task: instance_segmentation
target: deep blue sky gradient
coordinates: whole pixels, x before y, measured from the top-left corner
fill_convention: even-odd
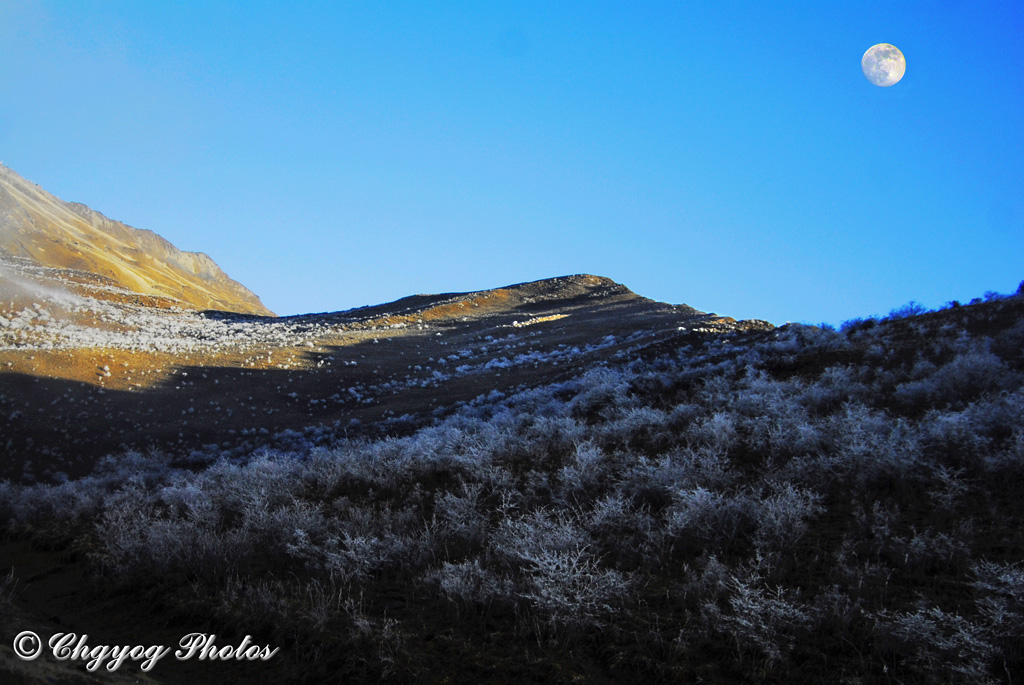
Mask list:
[[[183,249],[205,251],[280,314],[346,309],[417,293],[475,290],[580,271],[609,276],[645,296],[736,317],[817,323],[885,312],[912,299],[931,307],[991,291],[1014,291],[1024,274],[1024,4],[1017,0],[982,2],[672,2],[658,3],[214,2],[5,0],[0,6],[0,161],[64,199],[83,202],[117,220],[156,231]],[[891,89],[871,86],[860,72],[860,56],[878,41],[896,44],[908,58],[906,77]]]

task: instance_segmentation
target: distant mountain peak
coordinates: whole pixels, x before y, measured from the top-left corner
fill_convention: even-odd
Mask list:
[[[254,293],[232,279],[205,253],[183,251],[152,231],[137,229],[109,218],[81,203],[62,201],[0,163],[0,252],[31,260],[41,266],[89,272],[102,276],[133,292],[180,301],[184,307],[273,316]]]

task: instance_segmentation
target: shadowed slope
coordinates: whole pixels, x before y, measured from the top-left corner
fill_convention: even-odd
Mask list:
[[[504,392],[572,375],[616,356],[631,356],[652,345],[715,334],[771,329],[767,322],[734,320],[640,297],[615,281],[592,275],[571,275],[477,292],[411,296],[391,303],[339,312],[273,318],[222,312],[194,312],[126,299],[107,289],[101,302],[81,292],[37,291],[33,303],[9,309],[0,301],[0,430],[8,459],[0,467],[0,477],[20,478],[30,460],[37,476],[49,471],[87,472],[95,458],[123,447],[188,450],[211,444],[249,449],[281,432],[311,430],[330,435],[391,416],[429,417],[434,411],[494,391]],[[6,264],[27,283],[40,275],[14,258]]]

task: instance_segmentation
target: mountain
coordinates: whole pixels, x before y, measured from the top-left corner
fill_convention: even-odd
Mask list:
[[[0,165],[0,257],[20,258],[30,264],[66,272],[50,274],[69,276],[83,286],[82,273],[99,276],[90,280],[93,286],[115,285],[144,296],[170,299],[167,303],[193,309],[207,309],[273,316],[256,295],[226,275],[207,254],[183,251],[153,232],[134,228],[110,219],[82,204],[65,202],[23,178],[6,166]]]
[[[0,682],[95,684],[84,660],[114,672],[103,682],[206,685],[245,683],[782,683],[882,683],[998,683],[1024,672],[1024,432],[1024,291],[925,313],[914,307],[831,327],[744,324],[648,300],[607,279],[582,274],[473,293],[425,295],[346,312],[276,318],[192,312],[105,300],[96,309],[109,319],[90,350],[84,325],[62,323],[53,313],[88,304],[39,300],[0,328],[0,606]],[[143,672],[142,645],[195,646],[199,636],[215,658],[167,659]],[[11,650],[88,638],[89,654],[64,660],[54,651],[26,661]],[[88,382],[66,381],[76,359],[96,372]],[[267,661],[238,657],[245,645],[279,652]],[[103,645],[138,645],[123,663]]]
[[[1024,289],[926,313],[913,306],[832,328],[742,321],[647,299],[606,277],[578,274],[471,292],[420,295],[346,311],[276,317],[231,310],[201,286],[223,277],[210,263],[78,206],[63,203],[4,171],[0,280],[0,682],[96,683],[88,668],[106,667],[106,681],[219,685],[254,682],[475,683],[824,682],[996,682],[1024,670],[1024,496]],[[182,646],[191,636],[217,647],[214,660],[167,658],[150,672],[140,662],[141,645]],[[89,653],[74,658],[18,651],[78,637]],[[108,645],[137,645],[121,664]],[[263,646],[279,656],[248,662]]]
[[[766,321],[740,321],[642,297],[610,279],[583,273],[480,291],[409,296],[393,302],[338,312],[273,317],[252,293],[230,279],[205,255],[180,251],[155,234],[117,223],[82,205],[65,203],[0,165],[0,432],[7,459],[0,462],[0,478],[44,477],[57,473],[86,474],[100,457],[123,448],[193,450],[212,445],[245,451],[286,440],[296,431],[325,439],[355,431],[354,426],[389,426],[384,430],[405,430],[429,420],[436,412],[487,394],[534,386],[597,365],[713,337],[760,333],[773,328]],[[409,419],[397,427],[385,421],[402,415]]]
[[[298,431],[325,439],[402,415],[408,420],[387,430],[402,430],[431,419],[435,412],[495,391],[504,392],[570,377],[592,366],[693,343],[704,338],[762,333],[773,327],[764,321],[739,321],[645,298],[609,279],[591,275],[566,276],[475,292],[411,296],[389,303],[339,312],[280,317],[183,310],[115,288],[104,290],[104,300],[45,286],[35,265],[10,257],[6,267],[33,297],[19,306],[0,300],[0,431],[8,459],[0,465],[0,478],[21,476],[25,460],[32,460],[34,472],[86,473],[98,457],[121,448],[192,450],[212,444],[247,451],[261,444],[278,444]]]

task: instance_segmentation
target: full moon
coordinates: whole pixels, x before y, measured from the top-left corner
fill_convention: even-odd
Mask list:
[[[886,43],[881,43],[873,46],[864,53],[861,62],[863,72],[866,78],[873,84],[880,87],[886,87],[894,85],[904,76],[906,69],[906,61],[901,51],[893,45]]]

